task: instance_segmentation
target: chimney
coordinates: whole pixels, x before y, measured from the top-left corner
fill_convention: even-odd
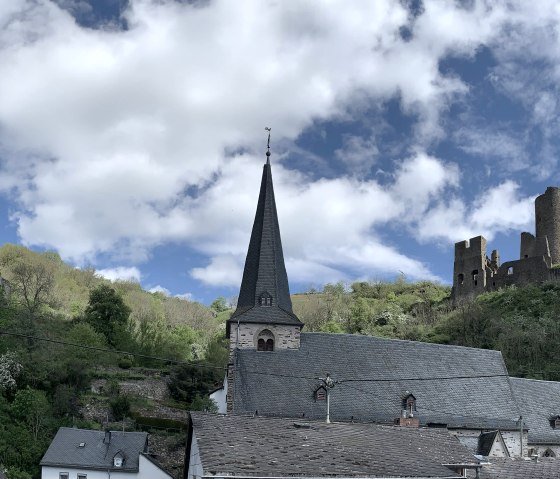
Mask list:
[[[103,443],[109,445],[111,440],[111,431],[107,430],[106,429],[104,438]]]
[[[415,417],[413,413],[409,412],[406,410],[402,410],[400,417],[396,418],[394,421],[395,426],[406,427],[410,427],[419,428],[419,419]]]

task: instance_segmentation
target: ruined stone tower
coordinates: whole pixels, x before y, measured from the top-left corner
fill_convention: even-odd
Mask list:
[[[521,233],[519,260],[510,261],[500,264],[500,258],[497,250],[493,251],[490,260],[486,255],[486,241],[484,237],[480,236],[456,243],[455,251],[453,287],[453,301],[475,296],[485,291],[490,291],[509,285],[518,285],[530,283],[539,283],[552,280],[560,280],[560,271],[552,266],[560,263],[560,188],[554,187],[548,187],[544,193],[535,199],[535,223],[536,235],[526,232]]]
[[[235,399],[233,389],[237,358],[236,351],[240,349],[251,349],[263,354],[272,351],[298,349],[300,344],[300,332],[303,324],[293,312],[283,254],[274,194],[270,161],[270,151],[267,151],[267,160],[264,166],[257,208],[250,240],[236,310],[227,322],[226,333],[230,341],[230,359],[228,367],[227,387],[227,412],[232,411]]]
[[[535,212],[536,234],[536,238],[547,237],[552,263],[556,264],[560,263],[560,188],[556,187],[548,187],[544,193],[536,198],[535,203]]]

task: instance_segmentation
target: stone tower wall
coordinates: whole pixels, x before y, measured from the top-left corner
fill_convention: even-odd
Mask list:
[[[228,413],[233,412],[235,399],[234,398],[235,373],[236,361],[236,351],[239,349],[251,349],[256,350],[259,334],[266,330],[273,334],[274,342],[274,351],[299,349],[300,345],[300,326],[290,325],[281,325],[258,323],[240,323],[239,326],[233,322],[230,327],[229,343],[230,347],[229,362],[227,375],[228,385],[228,389],[226,398],[227,410]],[[264,351],[258,354],[269,354]]]
[[[553,265],[560,263],[560,188],[556,187],[548,187],[544,193],[536,198],[535,203],[535,212],[536,234],[537,238],[546,236],[548,239],[548,244]]]
[[[454,298],[465,297],[485,292],[487,278],[486,271],[486,239],[480,235],[467,241],[462,241],[455,244],[454,280],[453,280]]]

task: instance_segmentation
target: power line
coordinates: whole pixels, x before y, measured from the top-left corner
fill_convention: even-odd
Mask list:
[[[109,349],[83,345],[45,338],[22,334],[20,333],[13,333],[4,331],[0,331],[0,335],[4,335],[24,338],[47,342],[84,349],[118,354],[135,356],[147,359],[151,359],[178,364],[183,364],[195,367],[224,370],[227,368],[213,365],[203,365],[195,363],[167,358],[165,358],[138,353],[134,353],[126,351]]]
[[[496,374],[492,375],[479,375],[457,376],[436,376],[428,378],[383,378],[379,379],[373,378],[345,379],[336,380],[335,383],[339,384],[351,382],[390,382],[413,381],[427,381],[442,380],[465,379],[492,378],[499,377],[508,377],[508,374]],[[283,377],[297,379],[321,380],[320,377],[301,376],[259,371],[244,370],[245,373],[260,375]]]

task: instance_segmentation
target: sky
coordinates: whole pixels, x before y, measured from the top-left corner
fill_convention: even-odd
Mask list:
[[[21,244],[38,251],[53,250],[74,267],[94,267],[104,278],[138,280],[145,289],[208,303],[220,295],[232,299],[238,292],[256,206],[266,147],[266,126],[271,128],[272,170],[286,265],[292,292],[302,292],[332,282],[393,280],[403,273],[409,281],[426,279],[448,284],[452,281],[454,243],[482,234],[489,240],[489,249],[499,249],[503,261],[519,258],[519,232],[534,231],[534,198],[550,186],[559,186],[560,4],[555,0],[462,1],[440,0],[297,0],[12,0],[0,3],[0,241]]]

